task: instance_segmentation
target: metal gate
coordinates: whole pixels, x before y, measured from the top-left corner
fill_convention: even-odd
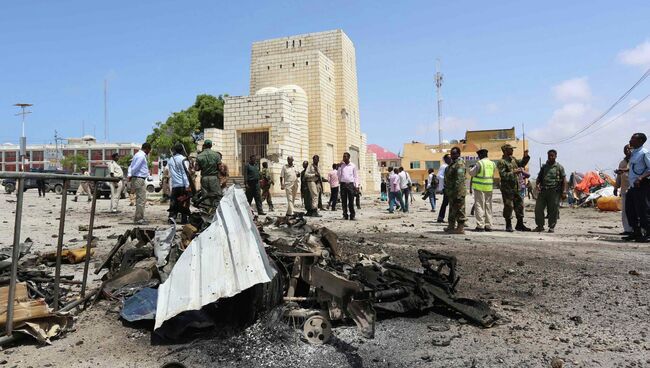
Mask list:
[[[241,133],[241,173],[244,175],[246,163],[251,155],[255,155],[258,160],[267,156],[267,146],[269,143],[269,131],[264,131],[262,132],[246,132]]]

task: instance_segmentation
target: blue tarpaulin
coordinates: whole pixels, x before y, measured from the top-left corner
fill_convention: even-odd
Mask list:
[[[158,295],[158,289],[144,288],[125,301],[122,310],[120,314],[122,318],[130,322],[141,320],[149,320],[155,318]]]

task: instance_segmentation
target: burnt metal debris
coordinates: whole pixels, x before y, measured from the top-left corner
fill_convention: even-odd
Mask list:
[[[181,312],[167,315],[157,334],[166,339],[177,339],[188,327],[214,327],[216,320],[235,320],[242,325],[253,323],[260,314],[279,307],[286,322],[300,331],[304,340],[313,344],[323,344],[334,334],[333,325],[353,322],[364,337],[374,338],[377,319],[394,316],[436,311],[463,318],[481,327],[491,327],[497,320],[496,314],[485,302],[457,297],[458,278],[455,257],[419,249],[418,254],[421,270],[416,271],[392,262],[386,253],[347,257],[336,233],[328,228],[309,225],[301,213],[287,217],[266,217],[264,221],[254,218],[250,209],[239,188],[231,187],[229,197],[222,204],[213,219],[207,220],[201,212],[190,216],[190,223],[181,227],[174,225],[161,228],[133,228],[118,236],[115,245],[95,270],[95,275],[106,270],[99,289],[86,293],[87,274],[92,245],[95,207],[93,203],[86,247],[81,259],[85,262],[83,281],[73,280],[59,273],[63,257],[62,236],[65,218],[65,208],[63,203],[59,241],[56,254],[50,261],[56,268],[54,277],[47,272],[30,270],[25,261],[18,267],[18,258],[30,251],[28,242],[14,244],[11,260],[7,253],[0,261],[0,268],[13,269],[4,279],[14,286],[17,281],[29,281],[26,285],[33,294],[54,305],[55,312],[67,292],[60,283],[81,283],[81,294],[60,311],[69,310],[93,298],[119,302],[123,306],[121,317],[128,321],[151,320],[160,312],[161,302],[166,304],[170,294],[159,294],[159,287],[165,283],[184,253],[202,238],[219,246],[232,236],[232,241],[255,241],[259,250],[243,257],[259,257],[266,268],[267,281],[256,281],[219,299],[187,304]],[[7,334],[11,332],[13,302],[8,302]],[[199,284],[219,285],[220,279],[204,279]],[[213,224],[218,221],[217,226],[226,238],[215,236]],[[248,232],[251,237],[241,237],[241,231]],[[20,226],[17,210],[17,240]],[[13,295],[10,287],[7,297],[12,301]],[[200,256],[195,246],[193,256]],[[19,194],[18,205],[23,204]]]
[[[491,327],[497,320],[497,315],[485,302],[457,297],[458,274],[456,269],[457,261],[454,256],[434,253],[421,249],[417,252],[422,271],[415,271],[392,262],[386,253],[367,255],[358,253],[353,260],[346,260],[337,234],[328,228],[311,226],[300,213],[288,217],[266,217],[263,222],[257,219],[250,231],[257,232],[264,246],[261,254],[276,272],[271,281],[253,286],[231,297],[226,297],[207,304],[197,305],[175,316],[170,316],[155,333],[165,339],[176,339],[189,326],[214,327],[216,319],[238,320],[244,324],[253,322],[259,314],[277,307],[281,308],[285,320],[299,331],[305,341],[314,344],[324,344],[333,334],[333,326],[342,323],[355,323],[361,335],[367,338],[374,337],[377,319],[435,311],[465,319],[481,327]],[[107,269],[99,297],[121,301],[125,307],[121,317],[131,321],[156,318],[156,308],[160,314],[161,301],[157,287],[165,281],[184,251],[194,245],[194,239],[211,225],[195,215],[192,223],[177,229],[173,226],[159,230],[136,228],[127,231],[117,239],[115,246],[95,272]],[[220,218],[219,228],[228,228],[229,224],[225,214],[220,211],[214,219]],[[232,216],[253,216],[239,210],[231,212]],[[249,306],[245,310],[231,308],[235,304]],[[237,203],[238,197],[231,192],[230,200]],[[225,239],[210,237],[216,243]],[[217,284],[219,280],[201,280]],[[200,256],[199,250],[195,249],[193,255]]]
[[[332,321],[352,320],[363,336],[370,338],[374,336],[376,317],[423,312],[434,309],[443,310],[468,320],[481,327],[490,327],[497,321],[497,316],[486,303],[476,300],[456,297],[456,289],[459,279],[456,273],[456,257],[433,253],[423,249],[418,250],[418,257],[425,272],[417,272],[391,262],[387,254],[371,255],[359,255],[359,261],[352,263],[342,260],[336,233],[326,228],[311,228],[300,214],[292,217],[279,218],[274,221],[267,219],[265,226],[260,226],[260,231],[269,246],[266,253],[281,266],[280,270],[284,277],[284,297],[286,316],[293,321],[298,318],[303,320],[303,331],[306,335],[319,333],[311,327],[316,316],[323,325],[321,339],[326,340],[329,335],[328,331]],[[294,237],[290,241],[281,233]],[[314,342],[307,335],[307,341]]]

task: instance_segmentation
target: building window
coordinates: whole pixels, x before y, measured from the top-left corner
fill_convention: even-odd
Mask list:
[[[381,161],[380,166],[381,167],[386,167],[386,162],[385,161]]]
[[[419,169],[420,167],[420,161],[414,161],[410,162],[410,169]]]
[[[91,150],[91,160],[94,161],[99,161],[103,160],[103,151],[101,150]]]
[[[270,70],[270,66],[267,66],[267,70]]]
[[[32,157],[32,161],[43,161],[44,159],[44,152],[42,151],[32,151],[31,155]]]
[[[131,156],[131,150],[129,149],[120,149],[119,152],[119,154],[121,157],[126,156]]]
[[[15,151],[9,151],[5,152],[5,161],[8,162],[15,162],[17,158],[17,152]]]
[[[299,47],[301,47],[302,42],[303,41],[299,40]]]
[[[290,47],[289,46],[289,42],[287,40],[286,42],[286,48]]]
[[[292,47],[295,47],[295,40],[293,40],[292,43]]]
[[[307,60],[306,63],[307,67],[309,65]]]
[[[436,170],[440,168],[440,161],[425,161],[425,168],[428,169],[432,169]]]
[[[292,63],[292,67],[295,67],[295,63]]]
[[[279,68],[282,69],[282,64],[281,65],[280,63]]]

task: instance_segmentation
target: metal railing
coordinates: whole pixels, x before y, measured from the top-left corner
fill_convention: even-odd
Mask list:
[[[25,179],[32,179],[41,180],[54,179],[63,180],[63,189],[61,201],[61,209],[59,221],[59,229],[57,241],[53,307],[54,311],[59,311],[60,279],[61,263],[67,202],[67,195],[70,181],[93,182],[119,182],[122,178],[56,174],[46,173],[4,172],[0,171],[0,179],[16,179],[17,196],[14,229],[14,237],[12,253],[12,260],[7,310],[6,329],[6,335],[11,336],[13,331],[14,301],[16,289],[18,262],[20,254],[20,242]],[[81,293],[80,298],[63,307],[62,310],[69,310],[82,303],[86,296],[86,290],[90,260],[90,256],[93,234],[97,195],[99,185],[94,185],[89,225],[88,230],[83,278],[81,286]],[[95,295],[95,291],[89,294]]]

